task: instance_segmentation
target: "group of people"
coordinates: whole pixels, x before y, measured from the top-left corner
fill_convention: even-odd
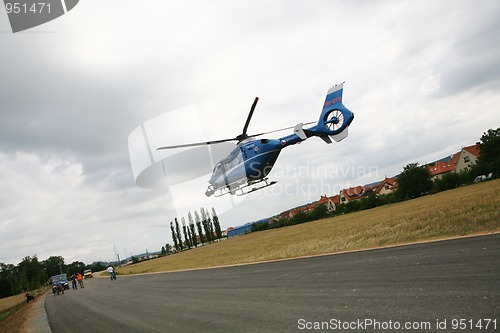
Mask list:
[[[75,273],[77,274],[72,274],[69,278],[71,281],[73,291],[78,289],[77,284],[78,283],[80,287],[80,288],[84,288],[84,276],[80,273]],[[63,284],[55,284],[55,282],[52,286],[52,290],[54,294],[55,295],[59,295],[60,293],[64,294],[64,290],[65,288]],[[116,273],[114,268],[111,264],[107,269],[107,271],[109,274],[111,281],[116,280]],[[27,301],[34,300],[34,298],[30,293],[26,293],[26,297]],[[65,277],[64,281],[66,278],[66,274],[61,274]],[[69,288],[69,286],[66,287]]]
[[[73,274],[71,275],[70,279],[72,282],[72,289],[76,290],[77,288],[77,281],[80,286],[80,288],[84,288],[83,277],[80,273],[75,274],[77,275]]]

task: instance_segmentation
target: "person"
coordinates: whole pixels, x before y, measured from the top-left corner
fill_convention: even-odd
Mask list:
[[[81,273],[78,273],[76,277],[78,282],[80,286],[80,288],[84,288],[83,277]]]
[[[73,290],[77,290],[77,279],[75,275],[76,274],[72,274],[70,278],[70,279],[72,282],[72,288]]]
[[[55,297],[56,293],[57,293],[58,296],[60,292],[61,293],[64,294],[64,288],[63,286],[59,284],[60,285],[53,286],[53,293]]]
[[[116,280],[116,274],[113,266],[111,265],[109,265],[109,267],[107,269],[108,272],[110,277],[111,281]]]
[[[29,303],[30,300],[35,300],[34,296],[30,293],[28,291],[25,295],[26,299],[27,299],[27,303]]]

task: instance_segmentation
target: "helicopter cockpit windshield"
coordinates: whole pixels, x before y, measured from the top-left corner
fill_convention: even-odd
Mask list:
[[[214,175],[221,172],[221,162],[219,162],[219,164],[218,162],[214,168],[213,173]]]
[[[216,164],[213,171],[213,175],[218,175],[223,173],[224,172],[225,173],[237,167],[245,161],[243,161],[243,157],[240,153],[236,155],[231,158],[225,159],[221,161]]]

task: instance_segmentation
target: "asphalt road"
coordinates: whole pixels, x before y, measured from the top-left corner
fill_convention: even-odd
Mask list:
[[[115,281],[94,278],[86,281],[86,288],[68,291],[63,295],[46,297],[45,306],[53,332],[272,332],[294,332],[317,328],[341,332],[389,332],[409,327],[411,332],[500,332],[500,234],[386,249],[244,266],[154,275],[120,277]],[[496,330],[493,322],[488,323],[487,319],[496,319]],[[482,330],[475,326],[480,323]]]

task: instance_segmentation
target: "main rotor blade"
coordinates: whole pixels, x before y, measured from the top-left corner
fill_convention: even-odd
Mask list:
[[[157,148],[157,150],[171,149],[191,147],[207,145],[215,144],[232,141],[242,141],[241,136],[235,138],[226,139],[211,141],[202,142],[187,144],[176,145],[170,146],[166,146]],[[255,137],[263,135],[277,132],[294,128],[296,126],[290,126],[292,127],[281,128],[281,129],[265,132],[260,133],[258,134],[247,136],[245,137]],[[258,98],[257,97],[255,101],[250,114],[250,118]],[[302,125],[307,125],[312,124],[317,122],[314,121],[312,122],[305,123]]]
[[[259,99],[260,98],[256,97],[251,107],[251,109],[248,116],[244,127],[242,132],[241,137],[245,138],[247,135],[247,130],[251,119],[257,103]]]
[[[182,148],[200,146],[214,144],[226,142],[231,141],[236,141],[239,139],[235,138],[230,138],[232,139],[227,139],[211,141],[195,143],[187,144],[176,145],[170,146],[166,146],[157,148],[157,150],[171,149]]]

